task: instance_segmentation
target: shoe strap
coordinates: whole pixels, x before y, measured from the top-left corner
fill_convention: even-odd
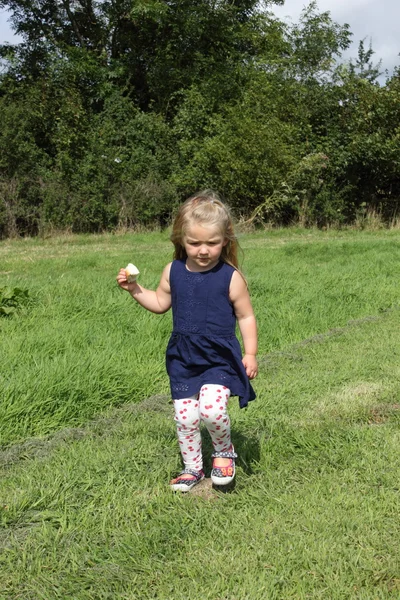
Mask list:
[[[197,479],[200,477],[201,477],[201,470],[200,472],[193,469],[187,468],[186,468],[180,472],[178,476],[178,477],[182,476],[180,475],[189,474],[193,476]]]
[[[235,459],[239,456],[234,452],[215,452],[212,454],[212,458],[228,458]]]

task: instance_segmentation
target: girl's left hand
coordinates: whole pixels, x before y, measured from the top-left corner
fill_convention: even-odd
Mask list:
[[[249,379],[253,379],[257,376],[258,372],[258,366],[256,356],[248,354],[245,354],[243,357],[242,362],[246,370],[246,373],[249,378]]]

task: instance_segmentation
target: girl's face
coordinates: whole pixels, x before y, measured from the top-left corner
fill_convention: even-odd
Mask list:
[[[220,230],[215,226],[204,226],[197,224],[193,224],[187,228],[186,233],[183,238],[183,244],[186,251],[187,257],[186,265],[189,270],[198,272],[210,270],[218,263],[223,248],[228,242],[221,234]]]

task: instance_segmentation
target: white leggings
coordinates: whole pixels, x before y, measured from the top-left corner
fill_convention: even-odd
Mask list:
[[[230,394],[230,390],[224,386],[212,384],[206,384],[201,388],[199,393],[185,399],[174,399],[175,419],[177,426],[177,433],[184,466],[197,471],[202,470],[203,464],[201,446],[200,422],[203,421],[210,435],[215,452],[231,451],[230,421],[227,411],[227,405]]]

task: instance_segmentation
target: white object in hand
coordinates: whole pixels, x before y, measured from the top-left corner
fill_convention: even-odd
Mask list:
[[[131,263],[129,263],[125,268],[128,283],[132,283],[136,281],[137,276],[140,273],[136,266]]]

